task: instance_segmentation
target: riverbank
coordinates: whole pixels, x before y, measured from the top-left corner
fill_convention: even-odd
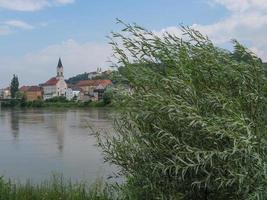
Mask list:
[[[80,102],[70,101],[58,102],[40,101],[25,102],[13,101],[9,101],[11,102],[3,103],[2,103],[1,107],[12,108],[16,107],[17,108],[40,108],[53,107],[68,108],[72,108],[97,107],[112,107],[112,105],[110,104],[106,104],[105,102],[101,101],[95,102],[91,101],[85,102]]]
[[[50,199],[79,200],[105,200],[112,199],[112,193],[109,187],[104,183],[100,180],[96,181],[94,184],[90,185],[83,183],[73,183],[69,181],[64,180],[61,176],[54,176],[50,180],[37,185],[32,184],[29,182],[25,184],[15,183],[11,181],[7,181],[0,177],[0,200],[46,200]]]

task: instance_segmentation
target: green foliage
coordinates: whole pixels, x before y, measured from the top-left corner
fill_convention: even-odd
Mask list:
[[[4,102],[1,103],[1,106],[4,107],[11,107],[12,108],[20,106],[20,101],[16,99],[11,99],[11,100]]]
[[[33,100],[35,101],[26,102],[26,107],[36,107],[36,108],[40,107],[44,107],[45,105],[45,103],[41,100]]]
[[[92,77],[92,80],[98,80],[111,79],[111,75],[104,73],[102,73],[94,77]]]
[[[11,92],[11,98],[16,98],[17,96],[16,97],[18,90],[19,92],[19,84],[18,77],[15,75],[13,75],[13,79],[12,77],[10,88]]]
[[[20,106],[22,107],[26,107],[27,105],[27,99],[25,94],[23,92],[21,95]]]
[[[109,73],[105,72],[103,72],[94,77],[92,77],[92,80],[102,80],[107,79],[118,82],[118,79],[120,82],[121,76],[115,71],[113,71]],[[74,84],[74,85],[78,83],[80,81],[85,80],[89,80],[89,77],[88,77],[90,73],[86,73],[85,71],[85,73],[77,75],[66,80],[67,83],[70,84]]]
[[[87,102],[83,102],[79,103],[80,107],[104,107],[107,105],[102,101],[85,101]]]
[[[61,96],[59,97],[55,97],[45,100],[45,102],[61,102],[64,103],[69,101],[65,98],[67,97]]]
[[[108,187],[100,181],[98,181],[93,185],[89,186],[84,183],[77,184],[79,183],[74,184],[70,182],[65,181],[62,177],[55,176],[51,181],[44,182],[39,185],[34,185],[29,182],[25,184],[12,183],[11,181],[6,181],[0,178],[0,200],[106,200],[111,199],[110,197],[112,193],[110,188]]]
[[[129,84],[128,79],[127,81],[127,77],[126,79],[124,75],[125,74],[127,73],[127,69],[125,67],[121,66],[119,66],[116,71],[115,69],[112,73],[110,78],[114,84],[121,84],[125,85]]]
[[[88,73],[84,72],[86,73],[80,74],[70,78],[67,80],[65,81],[69,84],[77,84],[79,81],[84,80],[88,80]]]
[[[111,104],[113,96],[113,90],[109,88],[107,88],[103,95],[103,102],[106,106],[107,105]]]
[[[85,107],[89,106],[92,102],[93,101],[89,100],[84,102],[79,102],[78,106],[79,105],[81,107]]]
[[[126,177],[126,184],[121,188],[125,195],[126,199],[185,199],[192,200],[217,199],[231,199],[262,200],[267,199],[267,157],[266,128],[267,122],[266,79],[262,61],[235,40],[233,53],[215,46],[209,39],[198,32],[187,27],[181,27],[184,35],[183,39],[167,33],[160,37],[151,32],[136,25],[124,24],[124,28],[121,33],[113,33],[113,39],[111,43],[119,64],[127,73],[122,74],[132,87],[131,92],[124,92],[117,96],[116,103],[120,109],[120,114],[115,123],[116,134],[106,138],[100,138],[99,142],[103,149],[106,156],[106,160],[121,167],[121,174]]]

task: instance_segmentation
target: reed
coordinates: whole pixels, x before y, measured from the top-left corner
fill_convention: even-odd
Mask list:
[[[100,180],[97,180],[94,184],[90,185],[84,182],[80,183],[74,183],[65,179],[61,176],[53,176],[49,181],[45,181],[39,184],[34,184],[29,181],[25,183],[17,183],[11,180],[7,181],[3,178],[0,178],[0,200],[106,200],[111,199],[111,191],[109,187]]]

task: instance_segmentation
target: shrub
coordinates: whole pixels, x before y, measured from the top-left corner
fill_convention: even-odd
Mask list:
[[[198,32],[187,27],[181,27],[184,35],[183,39],[167,33],[160,37],[149,31],[136,25],[125,24],[122,32],[113,34],[113,49],[119,61],[119,65],[124,68],[124,76],[132,87],[131,92],[118,94],[116,103],[121,114],[115,122],[116,135],[109,138],[100,138],[100,144],[104,151],[106,160],[121,167],[120,173],[126,177],[126,184],[121,187],[127,199],[197,199],[267,199],[267,185],[266,128],[267,122],[266,113],[266,79],[262,62],[252,53],[236,41],[234,41],[234,52],[216,47],[209,39]]]
[[[45,100],[47,102],[60,102],[65,103],[63,102],[67,102],[69,101],[65,98],[67,97],[61,96],[59,97],[55,97]]]
[[[34,107],[43,107],[44,106],[44,102],[41,100],[36,100],[32,102],[31,106]]]
[[[104,105],[106,105],[111,104],[113,95],[113,93],[112,89],[108,88],[108,90],[107,88],[103,95],[103,101]]]

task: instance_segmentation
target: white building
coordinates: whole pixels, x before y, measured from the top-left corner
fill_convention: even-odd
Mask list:
[[[10,99],[11,97],[11,92],[9,87],[2,89],[0,89],[0,99]]]
[[[101,75],[101,70],[102,72],[101,68],[96,68],[98,69],[94,72],[92,72],[88,73],[88,79],[90,80],[96,77]]]
[[[61,96],[66,97],[67,93],[67,85],[64,79],[64,69],[60,58],[58,63],[57,70],[57,76],[50,79],[46,82],[47,83],[42,84],[43,90],[43,99],[46,100],[54,97],[58,97]]]
[[[75,99],[76,100],[80,100],[81,89],[79,88],[68,88],[66,94],[66,99],[70,101],[71,100]]]

